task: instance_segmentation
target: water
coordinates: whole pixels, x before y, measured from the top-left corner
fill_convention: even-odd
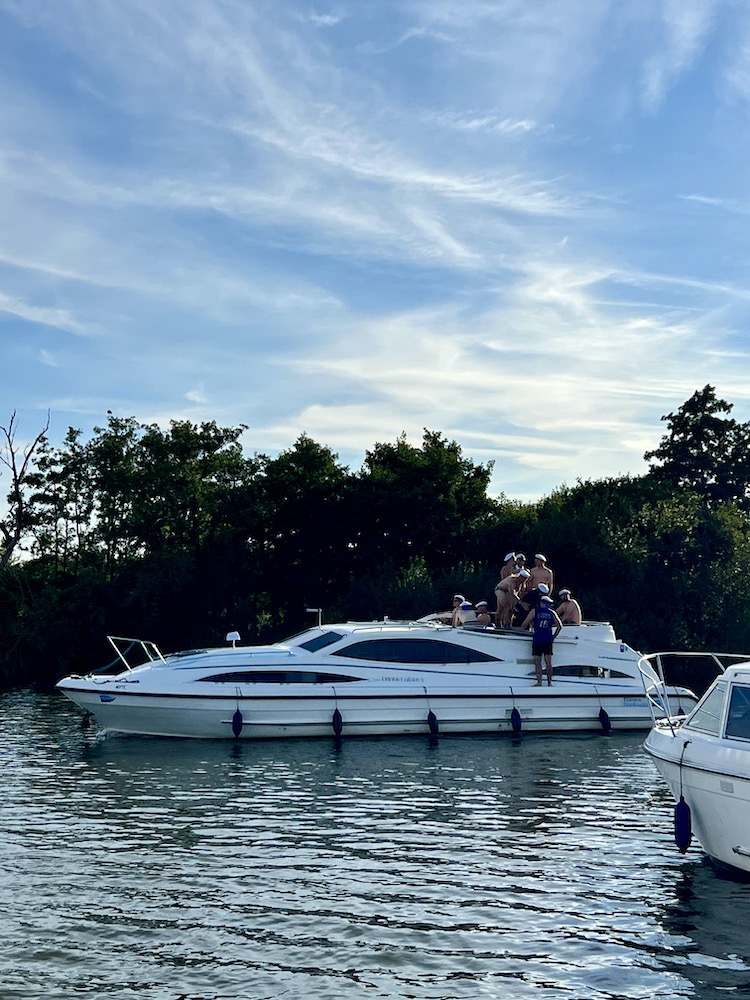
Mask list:
[[[750,996],[750,886],[721,878],[694,847],[684,858],[673,847],[670,800],[642,749],[640,735],[400,738],[273,742],[191,742],[82,734],[78,711],[58,697],[16,693],[0,697],[2,784],[0,802],[0,999],[138,997],[142,1000],[210,1000],[278,998],[618,998]]]

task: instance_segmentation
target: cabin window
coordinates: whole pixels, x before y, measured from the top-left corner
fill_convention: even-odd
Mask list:
[[[334,643],[343,638],[343,634],[332,631],[327,631],[310,639],[306,642],[300,643],[300,647],[310,652],[314,652]]]
[[[596,678],[604,676],[604,668],[588,665],[565,665],[563,666],[554,666],[553,671],[556,676],[563,677]],[[623,677],[630,676],[613,670],[609,673],[614,677],[618,676]]]
[[[734,685],[731,691],[727,723],[726,736],[750,740],[750,687]]]
[[[316,684],[327,684],[356,681],[362,678],[325,672],[305,671],[236,671],[207,676],[200,679],[204,682],[221,683],[243,685],[256,683],[277,684],[293,684],[297,683]]]
[[[497,661],[500,659],[484,652],[440,640],[424,639],[382,639],[357,642],[333,653],[333,655],[355,659],[359,659],[398,663],[461,663]]]
[[[720,682],[707,692],[688,718],[682,728],[689,728],[715,735],[719,734],[726,687],[726,683]]]

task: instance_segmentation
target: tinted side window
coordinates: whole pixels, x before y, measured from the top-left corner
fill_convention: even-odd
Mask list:
[[[300,648],[303,648],[311,652],[314,652],[327,646],[341,639],[344,635],[332,631],[328,631],[305,642],[300,644]]]
[[[731,692],[726,731],[728,737],[750,739],[750,687],[734,685]]]
[[[330,673],[307,671],[249,671],[245,672],[233,672],[211,675],[201,678],[203,682],[223,683],[239,685],[257,683],[272,683],[283,684],[306,683],[339,683],[360,680],[360,678]]]
[[[356,659],[374,660],[383,662],[414,663],[461,663],[495,661],[499,659],[486,653],[439,640],[423,639],[387,639],[383,638],[354,643],[341,650],[335,651],[333,655]]]

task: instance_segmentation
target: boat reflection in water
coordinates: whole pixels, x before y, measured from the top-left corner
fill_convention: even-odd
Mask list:
[[[285,641],[267,646],[238,646],[236,633],[229,634],[230,646],[164,655],[152,642],[109,637],[118,657],[113,666],[86,676],[68,676],[58,683],[59,689],[107,730],[152,735],[212,738],[259,738],[300,736],[502,732],[646,729],[652,725],[647,690],[659,682],[658,673],[649,667],[639,669],[639,654],[618,638],[609,622],[565,626],[555,642],[553,685],[537,687],[529,633],[514,629],[481,628],[471,623],[455,629],[433,619],[319,625]],[[691,709],[698,698],[686,687],[662,689],[670,715]]]
[[[723,992],[746,994],[750,965],[750,944],[747,931],[750,902],[746,885],[717,869],[708,859],[686,862],[673,882],[666,885],[657,919],[669,943],[669,949],[660,952],[662,963],[673,966],[681,978],[690,980],[696,992],[681,991],[675,995],[699,997],[719,995]]]

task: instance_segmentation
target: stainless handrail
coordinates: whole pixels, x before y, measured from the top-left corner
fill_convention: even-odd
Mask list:
[[[638,668],[641,675],[653,725],[658,724],[655,709],[659,711],[659,719],[667,722],[673,735],[675,731],[674,719],[678,718],[670,715],[669,696],[664,671],[664,657],[677,656],[683,658],[697,658],[711,661],[717,669],[717,676],[733,663],[724,663],[723,660],[741,662],[750,660],[750,655],[707,651],[668,650],[642,655],[638,661]],[[649,670],[644,669],[647,664]]]
[[[133,670],[137,666],[142,664],[131,665],[126,658],[134,647],[139,647],[148,661],[153,662],[159,661],[165,664],[166,661],[157,645],[151,641],[131,638],[107,635],[107,639],[114,650],[118,658],[129,672]],[[127,643],[128,645],[124,652],[118,647],[117,643]]]

